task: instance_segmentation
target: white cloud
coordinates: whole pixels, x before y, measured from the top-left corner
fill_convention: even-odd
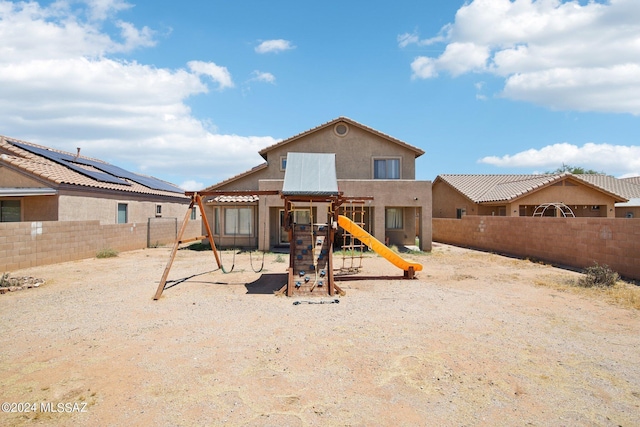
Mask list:
[[[546,146],[540,149],[531,149],[511,155],[497,156],[489,156],[482,158],[479,162],[500,167],[517,168],[545,168],[549,170],[555,170],[563,164],[595,170],[621,176],[633,176],[640,173],[640,146],[628,146],[605,144],[587,143],[580,147],[566,142]]]
[[[180,186],[179,187],[187,191],[196,191],[204,189],[207,186],[202,182],[200,182],[192,180],[187,180],[178,185]]]
[[[420,40],[417,33],[398,36],[399,47],[404,47],[411,43],[421,46],[445,39],[448,44],[438,57],[418,56],[412,63],[413,78],[435,78],[443,71],[455,75],[472,72],[490,73],[505,78],[505,87],[502,95],[508,98],[531,102],[557,109],[610,112],[623,112],[640,116],[640,3],[636,0],[611,0],[605,3],[592,1],[586,2],[551,0],[474,0],[463,5],[456,14],[455,22],[444,27],[438,36],[430,39]]]
[[[255,81],[268,83],[275,84],[276,79],[274,75],[270,73],[266,72],[263,72],[256,70],[252,72],[252,76],[254,76],[249,80],[251,81]]]
[[[275,138],[267,137],[216,134],[210,122],[193,117],[186,101],[189,97],[209,92],[209,78],[221,89],[233,87],[233,81],[227,68],[211,62],[190,61],[184,69],[159,68],[133,61],[119,60],[108,55],[152,45],[154,32],[114,19],[112,27],[121,29],[117,41],[101,30],[99,19],[112,17],[127,5],[125,1],[107,0],[87,2],[92,8],[79,12],[64,1],[58,1],[45,8],[34,2],[16,3],[0,0],[0,133],[9,136],[73,152],[80,146],[84,155],[103,159],[135,171],[193,185],[203,183],[205,187],[263,162],[257,151],[276,142]]]
[[[190,61],[187,65],[189,66],[190,70],[199,75],[206,75],[219,84],[220,89],[230,88],[234,86],[231,75],[226,67],[219,66],[212,62]]]
[[[255,51],[260,54],[269,53],[278,53],[283,51],[290,50],[295,48],[290,41],[282,39],[277,39],[271,40],[262,41],[259,45],[255,47]]]

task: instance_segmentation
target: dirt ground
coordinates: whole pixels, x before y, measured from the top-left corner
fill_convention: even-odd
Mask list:
[[[399,277],[338,282],[347,293],[335,304],[292,304],[310,299],[276,297],[272,292],[286,281],[287,255],[267,254],[263,273],[253,273],[247,254],[236,255],[234,273],[216,272],[212,253],[181,250],[171,270],[169,287],[158,302],[152,299],[169,256],[169,247],[121,253],[117,258],[86,260],[11,272],[46,279],[42,287],[0,295],[0,400],[4,409],[22,412],[0,412],[0,425],[115,426],[640,426],[640,319],[638,310],[621,308],[599,300],[535,284],[540,281],[561,281],[579,274],[541,264],[437,244],[431,254],[410,256],[424,265],[416,280],[400,280],[402,272],[380,257],[364,258],[362,275]],[[223,253],[223,261],[230,263],[230,253]]]

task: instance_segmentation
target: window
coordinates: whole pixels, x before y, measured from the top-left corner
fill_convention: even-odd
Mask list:
[[[156,204],[155,215],[157,217],[161,217],[162,215],[162,205],[158,204]]]
[[[286,156],[281,156],[280,159],[280,169],[281,171],[285,171],[286,170],[287,158]]]
[[[128,205],[125,203],[118,203],[117,208],[117,223],[120,224],[124,224],[128,222]]]
[[[400,179],[400,158],[394,159],[374,159],[374,179]]]
[[[0,222],[21,222],[21,204],[20,200],[4,200],[0,202]]]
[[[252,208],[225,208],[225,235],[237,235],[248,236],[252,235]]]
[[[299,224],[309,224],[311,223],[310,214],[310,210],[305,209],[303,210],[295,210],[293,219],[294,223]]]
[[[398,230],[403,229],[403,208],[386,208],[386,229],[391,230]]]
[[[197,218],[197,209],[196,207],[192,207],[191,209],[190,220],[196,220]]]

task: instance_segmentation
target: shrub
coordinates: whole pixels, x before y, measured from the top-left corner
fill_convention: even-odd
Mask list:
[[[119,253],[115,250],[108,248],[100,250],[96,255],[96,258],[103,259],[101,258],[106,258],[117,257]]]
[[[600,265],[594,262],[594,265],[583,270],[584,276],[579,279],[577,284],[580,286],[589,288],[594,287],[613,287],[619,279],[618,273],[610,269],[606,264]]]
[[[278,254],[274,262],[279,263],[284,263],[285,261],[284,257],[280,254]]]

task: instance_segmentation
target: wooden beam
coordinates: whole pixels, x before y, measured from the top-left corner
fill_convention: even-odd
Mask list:
[[[191,215],[191,209],[193,208],[195,200],[192,196],[192,199],[186,213],[182,224],[173,246],[172,250],[170,254],[170,258],[166,266],[157,289],[153,299],[158,300],[162,294],[164,290],[169,272],[174,261],[181,239]]]

